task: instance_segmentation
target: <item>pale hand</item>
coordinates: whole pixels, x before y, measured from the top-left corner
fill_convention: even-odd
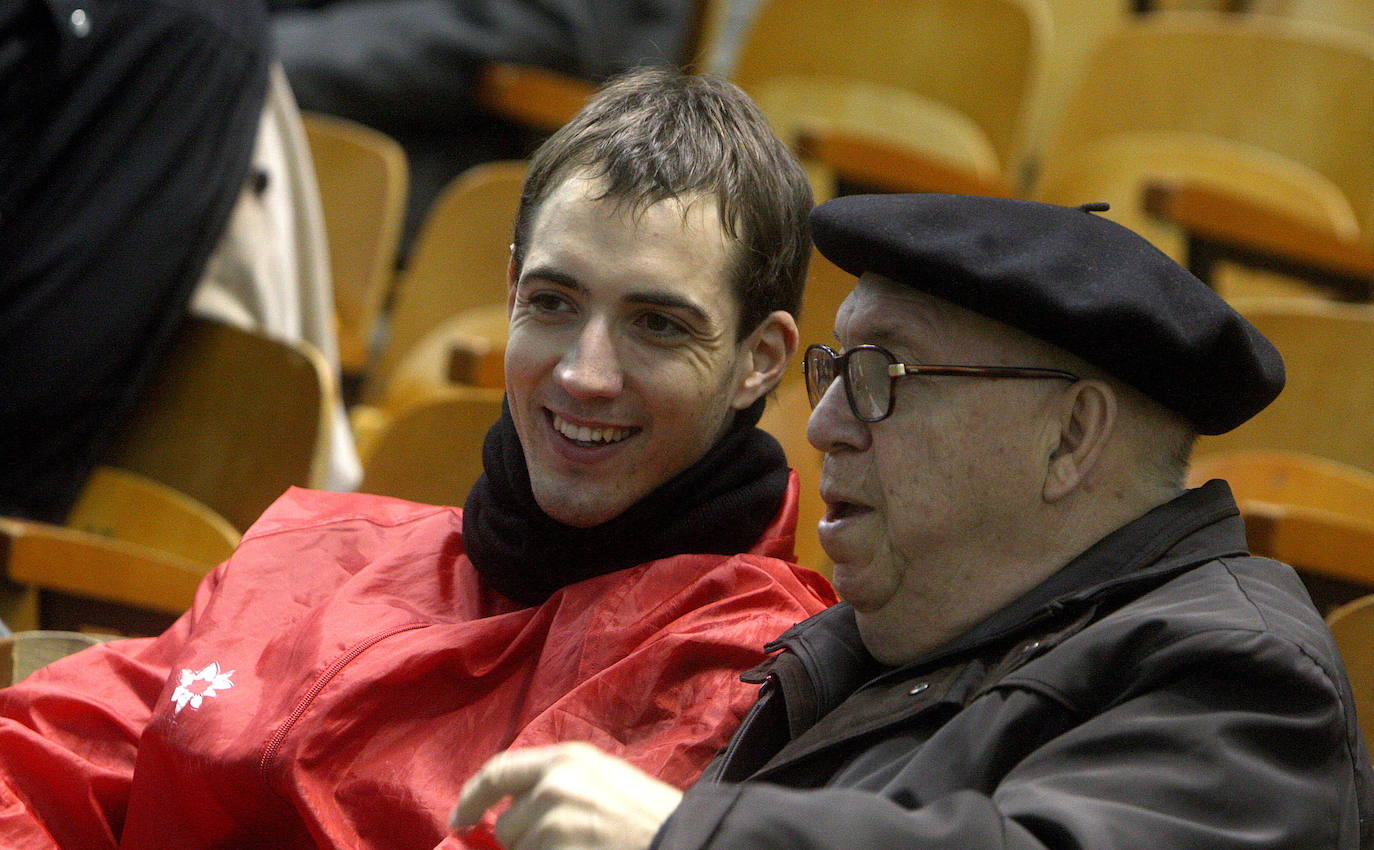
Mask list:
[[[683,793],[587,743],[566,743],[552,746],[508,751],[492,757],[465,786],[451,817],[451,826],[458,831],[477,823],[487,809],[509,795],[513,805],[496,820],[496,837],[507,850],[645,850],[664,821],[673,813]]]

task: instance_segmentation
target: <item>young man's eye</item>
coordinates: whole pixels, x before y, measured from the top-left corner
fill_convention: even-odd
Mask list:
[[[534,312],[551,314],[565,312],[572,308],[567,299],[560,295],[550,292],[536,292],[527,297],[526,301]]]
[[[688,334],[686,328],[677,321],[664,314],[655,312],[648,312],[641,315],[639,322],[646,332],[656,337],[667,338],[672,338]]]

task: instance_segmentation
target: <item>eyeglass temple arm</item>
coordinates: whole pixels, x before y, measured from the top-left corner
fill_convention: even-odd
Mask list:
[[[888,366],[888,375],[895,378],[910,375],[930,375],[1035,379],[1051,378],[1078,381],[1079,376],[1060,370],[1032,367],[990,367],[893,363]]]

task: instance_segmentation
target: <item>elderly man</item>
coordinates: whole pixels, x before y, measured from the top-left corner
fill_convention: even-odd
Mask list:
[[[838,350],[812,345],[804,361],[814,407],[808,437],[826,453],[822,491],[829,509],[819,529],[845,603],[800,624],[769,646],[777,654],[745,678],[762,684],[760,698],[723,754],[685,797],[584,746],[517,751],[494,758],[467,788],[454,814],[460,827],[502,794],[517,798],[497,828],[509,848],[946,848],[1355,848],[1369,845],[1371,773],[1343,669],[1328,632],[1290,567],[1247,554],[1243,527],[1224,481],[1185,492],[1181,484],[1192,437],[1231,430],[1267,405],[1283,386],[1282,360],[1258,332],[1196,279],[1135,235],[1097,215],[1103,207],[1065,208],[1027,202],[927,195],[844,198],[821,206],[811,218],[817,247],[860,280],[835,319]]]
[[[805,226],[812,199],[803,172],[747,98],[725,81],[645,70],[613,82],[533,157],[514,234],[506,372],[508,411],[486,437],[483,476],[461,510],[362,495],[291,491],[254,524],[233,556],[204,581],[193,609],[157,639],[110,643],[60,661],[0,694],[0,847],[16,848],[333,847],[431,848],[452,843],[445,817],[463,781],[503,749],[579,739],[595,741],[672,785],[687,786],[726,741],[753,698],[738,674],[763,660],[762,641],[834,603],[824,579],[788,564],[794,538],[795,488],[779,445],[754,425],[798,343],[794,320],[810,251]],[[462,840],[490,847],[481,831]]]

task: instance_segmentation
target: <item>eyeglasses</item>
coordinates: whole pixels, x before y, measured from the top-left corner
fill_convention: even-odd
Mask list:
[[[818,344],[807,347],[802,363],[810,404],[814,409],[837,376],[843,374],[846,397],[851,411],[859,421],[876,422],[887,418],[892,413],[897,378],[913,375],[1019,379],[1059,379],[1078,382],[1079,376],[1061,370],[1027,367],[1000,367],[910,364],[901,362],[889,351],[877,345],[858,345],[839,355],[827,346]]]

